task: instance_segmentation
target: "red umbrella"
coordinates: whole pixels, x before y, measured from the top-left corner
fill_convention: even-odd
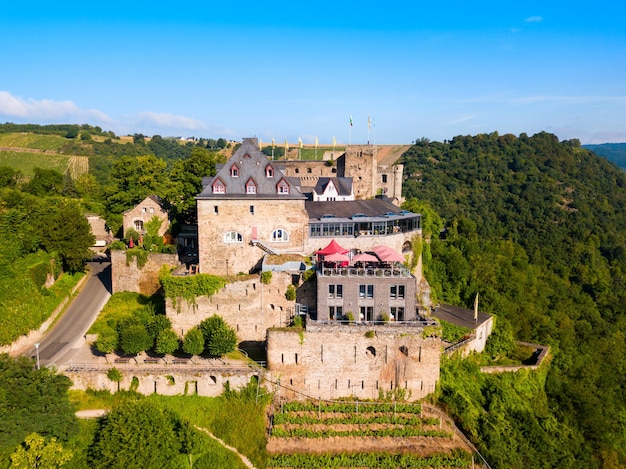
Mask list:
[[[342,247],[333,239],[326,247],[316,252],[317,255],[321,255],[324,256],[330,254],[340,253],[341,254],[345,254],[349,252],[349,250]]]
[[[373,255],[366,253],[361,253],[356,255],[352,258],[353,262],[378,262],[379,260],[378,258]]]
[[[341,263],[345,262],[349,262],[349,257],[343,254],[339,253],[335,253],[324,256],[324,261],[327,262]]]
[[[139,239],[139,244],[142,245],[143,245],[143,236],[141,233]]]
[[[132,236],[129,240],[129,247],[132,248],[134,247],[134,242]]]
[[[404,256],[393,249],[389,247],[385,246],[376,246],[373,250],[381,261],[386,262],[403,262],[406,260]]]

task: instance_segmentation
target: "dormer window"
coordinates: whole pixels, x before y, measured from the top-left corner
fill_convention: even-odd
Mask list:
[[[212,188],[214,194],[222,194],[226,192],[224,183],[219,179],[213,183]]]
[[[278,182],[277,187],[277,193],[280,194],[289,194],[289,184],[283,179],[282,179]]]
[[[274,176],[274,171],[271,165],[268,165],[265,169],[266,177],[269,178],[273,178]]]
[[[239,169],[237,165],[233,165],[232,167],[231,165],[231,177],[239,177]]]
[[[246,186],[246,193],[249,194],[256,194],[257,192],[257,188],[256,184],[252,178],[251,178],[247,181]]]

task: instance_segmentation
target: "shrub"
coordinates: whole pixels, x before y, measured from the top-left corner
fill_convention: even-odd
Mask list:
[[[286,299],[290,301],[295,301],[297,295],[296,294],[296,290],[294,286],[293,285],[289,285],[287,288],[285,295]]]
[[[261,282],[264,284],[270,284],[272,279],[272,272],[270,271],[265,271],[261,273]]]

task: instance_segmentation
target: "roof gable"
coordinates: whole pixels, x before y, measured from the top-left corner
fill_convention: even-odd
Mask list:
[[[279,196],[283,198],[290,198],[305,199],[299,189],[288,180],[279,166],[272,161],[258,149],[258,140],[254,138],[245,138],[240,146],[226,163],[218,169],[216,174],[198,196],[198,198],[209,198],[215,196],[241,197],[272,198]],[[221,180],[226,189],[224,193],[214,194],[212,187],[216,180]],[[277,191],[277,181],[289,186],[289,190],[282,192]],[[248,190],[250,180],[254,182],[256,189],[253,193]],[[238,168],[235,174],[233,168]]]

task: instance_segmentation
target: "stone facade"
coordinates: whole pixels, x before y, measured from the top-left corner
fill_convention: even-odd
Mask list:
[[[128,291],[140,293],[146,295],[151,295],[157,292],[161,287],[158,277],[160,269],[164,265],[175,267],[179,266],[180,262],[177,255],[173,254],[149,254],[146,264],[139,269],[135,257],[127,264],[126,252],[122,250],[111,250],[112,293],[124,291]]]
[[[162,202],[156,195],[151,195],[131,209],[128,210],[123,213],[123,229],[125,234],[129,229],[133,229],[142,234],[146,233],[145,225],[152,220],[155,216],[162,221],[158,234],[163,237],[169,227],[169,213],[164,207]]]
[[[267,349],[268,367],[273,375],[279,379],[287,398],[304,399],[308,397],[328,399],[343,397],[357,397],[361,399],[375,399],[388,393],[406,393],[406,397],[412,399],[421,398],[434,391],[439,376],[441,341],[439,337],[423,338],[421,327],[398,327],[363,325],[330,325],[307,324],[306,332],[271,329],[267,331]]]
[[[380,269],[347,268],[343,269],[320,269],[317,276],[317,320],[342,320],[351,312],[354,319],[362,321],[381,321],[386,313],[391,320],[402,321],[412,321],[417,319],[416,310],[416,279],[405,270],[398,268]]]
[[[356,199],[367,199],[379,194],[387,195],[398,207],[403,202],[402,191],[403,165],[397,164],[391,166],[387,165],[379,165],[377,159],[377,147],[373,145],[352,145],[347,147],[343,153],[337,152],[326,152],[324,156],[325,161],[303,160],[284,160],[285,174],[289,177],[296,177],[300,179],[303,187],[314,187],[320,177],[353,177],[354,195]],[[333,164],[329,164],[331,153],[333,154]]]
[[[263,284],[258,275],[251,279],[243,280],[227,284],[222,290],[209,297],[198,297],[195,304],[189,304],[184,300],[174,303],[170,297],[166,299],[166,316],[171,320],[173,329],[182,337],[190,329],[209,317],[216,314],[222,317],[229,325],[235,329],[239,342],[250,341],[256,341],[261,342],[265,340],[267,328],[284,326],[289,323],[295,302],[285,299],[285,292],[292,279],[290,274],[283,272],[274,272],[270,284]]]
[[[287,199],[279,202],[273,199],[267,200],[251,199],[219,200],[221,199],[198,200],[197,206],[198,211],[199,259],[200,272],[221,275],[235,275],[241,272],[246,273],[259,266],[265,252],[260,246],[266,245],[282,253],[291,252],[304,252],[308,221],[308,216],[305,210],[303,201]],[[261,241],[262,245],[250,244],[254,240]],[[282,230],[281,236],[276,236],[278,230]]]

